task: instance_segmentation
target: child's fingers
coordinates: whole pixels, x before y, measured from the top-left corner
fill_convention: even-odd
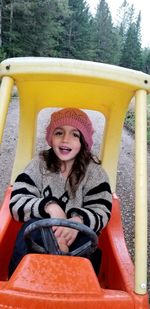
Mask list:
[[[61,240],[66,243],[67,246],[70,246],[74,241],[75,240],[78,233],[78,231],[76,231],[76,230],[64,227],[52,227],[55,229],[53,229],[55,237],[56,237],[58,241],[59,238],[59,242]]]
[[[78,232],[79,231],[71,230],[70,231],[68,234],[64,235],[63,235],[65,239],[68,246],[70,246],[75,240],[77,236]]]
[[[54,232],[55,237],[57,238],[62,236],[63,231],[63,227],[56,227],[55,231]]]
[[[72,244],[74,240],[73,239],[69,239],[71,240],[67,241],[67,245],[68,247]]]
[[[68,245],[67,247],[66,240],[64,238],[60,237],[61,238],[57,238],[57,240],[59,247],[61,250],[62,251],[67,253],[69,250]]]
[[[58,226],[53,226],[52,229],[53,233],[54,232],[57,230]]]

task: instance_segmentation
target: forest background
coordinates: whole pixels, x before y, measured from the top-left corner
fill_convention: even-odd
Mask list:
[[[117,21],[114,25],[110,9],[107,0],[100,0],[98,4],[96,12],[93,17],[85,0],[0,0],[0,61],[6,58],[15,57],[30,56],[68,58],[86,60],[112,64],[142,71],[150,74],[150,47],[142,48],[141,25],[141,12],[136,12],[133,5],[129,4],[127,0],[122,0],[122,5],[118,8]],[[127,115],[125,123],[132,130],[134,127],[134,112],[132,108]],[[150,96],[148,99],[148,143],[150,143]]]
[[[107,0],[100,0],[98,4],[96,13],[94,16],[90,14],[89,8],[85,0],[0,0],[0,60],[11,57],[26,56],[41,56],[82,59],[87,60],[118,65],[129,68],[139,70],[150,73],[150,48],[142,48],[141,39],[141,15],[140,11],[136,14],[134,6],[129,4],[126,0],[123,0],[121,7],[118,10],[118,18],[117,23],[113,24],[111,13],[108,5]]]

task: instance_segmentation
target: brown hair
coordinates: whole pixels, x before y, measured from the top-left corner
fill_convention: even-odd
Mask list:
[[[68,182],[69,184],[71,193],[73,197],[74,197],[78,187],[81,182],[85,176],[86,170],[91,160],[95,163],[97,164],[101,164],[101,162],[97,157],[92,155],[90,151],[88,150],[88,146],[85,141],[81,133],[80,140],[81,144],[81,148],[79,152],[76,157],[71,170],[68,176],[66,182],[66,186]],[[53,148],[48,149],[50,150],[45,150],[40,153],[40,155],[44,160],[46,163],[47,169],[51,171],[53,173],[59,173],[60,171],[61,166],[61,162],[53,150]]]

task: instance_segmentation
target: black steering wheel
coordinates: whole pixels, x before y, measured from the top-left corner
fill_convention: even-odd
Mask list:
[[[24,232],[24,237],[27,245],[31,252],[50,254],[60,255],[79,256],[89,256],[96,250],[98,242],[98,238],[94,231],[92,229],[85,225],[77,222],[68,220],[66,219],[61,219],[52,218],[48,219],[44,219],[38,220],[28,225]],[[70,252],[66,253],[60,250],[57,240],[52,230],[53,225],[54,226],[62,226],[67,227],[78,230],[79,231],[85,235],[88,236],[89,240],[87,242],[80,246],[76,249]],[[40,230],[41,234],[42,241],[43,245],[39,244],[32,239],[34,237],[30,234],[36,230]]]

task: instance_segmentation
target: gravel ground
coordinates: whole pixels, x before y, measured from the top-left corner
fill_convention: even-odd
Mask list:
[[[118,164],[117,187],[117,193],[121,200],[122,208],[122,216],[125,235],[127,246],[130,253],[132,259],[134,260],[134,180],[134,136],[127,129],[123,129],[122,139],[119,162]],[[9,111],[6,123],[6,128],[4,134],[3,141],[0,150],[0,163],[1,171],[0,178],[1,188],[0,197],[0,201],[2,200],[4,191],[7,185],[9,184],[16,143],[17,137],[18,113],[18,104],[17,99],[13,99],[10,105]],[[38,129],[36,149],[38,151],[45,148],[46,144],[43,144],[44,136],[45,123],[47,123],[49,114],[50,113],[45,110],[41,112],[38,121]],[[90,112],[89,114],[95,125],[96,132],[95,135],[95,143],[93,148],[93,152],[97,154],[99,147],[98,140],[102,133],[104,121],[103,120],[98,113]],[[148,248],[148,290],[150,296],[150,239],[149,237]],[[148,152],[148,163],[149,161],[148,170],[148,205],[150,205],[150,152]],[[148,220],[149,228],[150,232],[150,220]],[[150,208],[149,210],[149,214],[148,218],[150,218]]]

